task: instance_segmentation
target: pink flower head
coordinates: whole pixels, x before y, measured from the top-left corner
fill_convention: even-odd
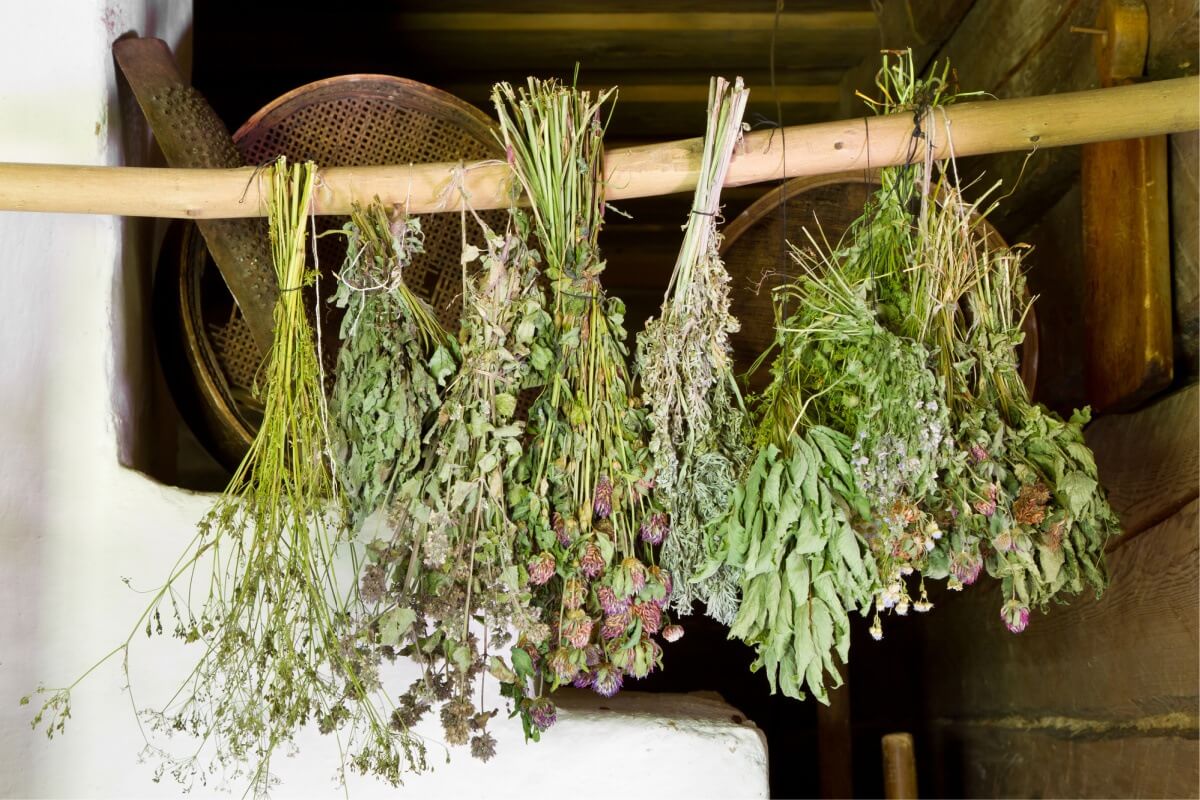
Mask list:
[[[1010,632],[1015,634],[1020,633],[1028,626],[1030,614],[1030,609],[1014,599],[1009,601],[1002,607],[1000,615],[1005,625]]]
[[[605,614],[618,614],[628,610],[630,604],[627,599],[618,598],[616,594],[612,588],[608,586],[600,586],[597,590],[597,597],[601,607]]]
[[[613,665],[606,663],[598,666],[596,670],[592,685],[594,691],[604,697],[612,697],[622,688],[623,680],[623,673]]]
[[[646,570],[644,565],[637,559],[633,557],[626,557],[621,563],[619,569],[621,573],[621,589],[618,589],[618,594],[625,597],[632,597],[640,593],[645,586],[646,580]]]
[[[594,579],[602,574],[605,566],[605,561],[602,553],[597,545],[590,541],[586,546],[583,554],[580,560],[580,568],[584,575],[591,579]]]
[[[556,561],[552,553],[548,551],[544,551],[529,562],[528,567],[529,579],[532,584],[537,585],[544,585],[554,576],[556,567]]]
[[[677,624],[671,624],[663,628],[662,635],[665,641],[672,643],[677,641],[682,638],[684,634],[684,630],[682,626]]]
[[[544,731],[556,723],[557,716],[555,704],[546,698],[542,697],[534,700],[529,709],[530,717],[532,722],[539,730]]]
[[[966,553],[952,560],[951,571],[955,578],[965,585],[972,585],[978,578],[982,570],[983,562],[981,558],[974,554]]]
[[[662,621],[662,608],[653,602],[644,602],[635,604],[631,608],[633,614],[642,621],[643,629],[649,633],[657,633],[661,627]]]
[[[970,450],[970,454],[975,463],[981,463],[989,458],[988,452],[982,447],[976,444],[971,446]]]
[[[623,635],[630,625],[630,615],[626,612],[606,616],[603,621],[601,628],[601,637],[606,640],[610,641]]]
[[[654,512],[644,520],[640,528],[639,534],[642,541],[654,546],[661,545],[669,531],[669,523],[667,515],[661,512]]]
[[[564,583],[563,592],[563,603],[569,609],[579,609],[583,604],[586,598],[586,588],[582,581],[576,578],[570,578]]]
[[[601,475],[595,487],[593,495],[593,509],[595,516],[601,519],[606,519],[611,515],[613,486],[610,478],[606,475]]]
[[[567,683],[572,681],[579,672],[579,667],[571,657],[571,653],[566,648],[558,647],[550,656],[546,664],[558,683]]]
[[[587,646],[590,639],[593,626],[593,621],[582,609],[576,608],[567,612],[562,628],[563,637],[576,649],[582,649]]]
[[[557,540],[561,546],[566,547],[570,546],[572,538],[564,517],[555,511],[552,518],[552,528],[555,534]]]
[[[670,571],[655,565],[648,567],[648,582],[652,581],[662,586],[664,590],[663,596],[654,600],[654,602],[661,607],[665,607],[669,601],[673,591],[673,582]]]
[[[595,677],[593,673],[586,671],[581,671],[574,679],[571,685],[576,688],[585,689],[591,687]]]

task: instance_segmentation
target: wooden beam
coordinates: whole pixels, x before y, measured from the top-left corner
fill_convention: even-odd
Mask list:
[[[925,125],[925,135],[931,137],[934,158],[1068,145],[1200,128],[1200,79],[1194,77],[1085,92],[1015,100],[966,103],[938,111]],[[186,170],[22,164],[0,164],[0,210],[92,213],[201,219],[265,215],[266,209],[260,171],[253,168],[230,170]],[[797,176],[825,174],[900,164],[911,158],[912,115],[896,115],[749,133],[734,160],[726,185],[737,186]],[[316,214],[345,214],[354,202],[378,198],[423,213],[457,210],[461,203],[460,185],[476,209],[499,208],[508,204],[510,172],[505,164],[480,164],[461,169],[445,163],[408,166],[327,168],[321,171],[314,202]],[[694,188],[702,144],[699,138],[607,152],[605,162],[606,195],[612,200],[685,192]]]
[[[639,31],[688,33],[702,31],[751,31],[770,32],[776,26],[776,14],[767,12],[715,12],[663,13],[643,11],[634,13],[577,12],[573,13],[457,13],[453,12],[401,13],[396,16],[396,24],[399,30],[428,32],[461,31],[490,33],[527,32],[624,32]],[[856,30],[874,33],[876,29],[875,15],[869,11],[786,11],[778,16],[779,30],[831,31],[844,32]]]

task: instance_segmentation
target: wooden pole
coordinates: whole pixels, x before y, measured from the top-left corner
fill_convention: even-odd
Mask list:
[[[881,743],[882,747],[884,778],[884,797],[888,800],[917,800],[918,794],[914,741],[911,734],[902,732],[883,735]]]
[[[1200,129],[1200,77],[1187,77],[1141,84],[1030,98],[965,103],[937,111],[921,122],[923,133],[933,138],[935,158],[1065,146]],[[265,216],[264,181],[255,168],[200,170],[0,163],[0,210],[106,214],[199,219]],[[910,113],[792,127],[747,134],[731,165],[725,186],[736,186],[805,175],[818,175],[906,163],[913,155],[914,120]],[[315,201],[317,214],[347,214],[352,201],[368,201],[377,195],[383,202],[400,204],[417,214],[459,210],[463,191],[476,209],[505,207],[510,195],[508,166],[493,162],[458,167],[448,164],[366,167],[332,167],[320,170]],[[616,200],[691,191],[695,186],[702,144],[700,139],[609,150],[605,158],[607,199]]]

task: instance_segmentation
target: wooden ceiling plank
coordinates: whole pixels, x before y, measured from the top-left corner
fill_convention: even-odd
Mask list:
[[[646,31],[661,32],[684,31],[772,31],[776,25],[776,15],[772,13],[742,12],[701,12],[681,13],[643,12],[632,13],[590,12],[558,13],[522,13],[446,12],[421,13],[403,12],[396,15],[396,25],[401,30],[411,31],[530,32],[574,31],[611,32]],[[865,30],[875,33],[877,26],[875,15],[869,11],[831,11],[785,12],[778,17],[779,30],[834,31]]]

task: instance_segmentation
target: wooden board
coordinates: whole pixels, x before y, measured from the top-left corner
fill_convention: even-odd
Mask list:
[[[1197,73],[1200,63],[1200,4],[1195,0],[1146,0],[1150,21],[1150,46],[1147,58],[1147,76],[1153,80]]]
[[[1087,404],[1081,354],[1084,349],[1085,327],[1079,323],[1084,314],[1084,297],[1080,289],[1084,284],[1082,250],[1081,199],[1078,186],[1074,186],[1033,225],[1012,240],[1033,245],[1026,257],[1029,290],[1036,296],[1035,305],[1039,331],[1039,359],[1035,399],[1064,415]]]
[[[1172,290],[1175,316],[1176,374],[1183,377],[1193,377],[1200,373],[1200,233],[1200,186],[1197,181],[1200,170],[1200,132],[1171,135],[1169,142],[1171,226]]]
[[[1085,373],[1089,400],[1096,412],[1132,408],[1167,387],[1173,378],[1173,352],[1167,157],[1166,136],[1085,145],[1083,152],[1081,179],[1085,278]]]
[[[1010,729],[988,724],[968,724],[941,731],[932,744],[935,758],[951,759],[960,769],[921,776],[924,790],[934,797],[1064,797],[1149,797],[1196,797],[1198,750],[1196,739],[1185,736],[1123,737],[1104,739],[1074,739],[1020,727]]]
[[[1136,535],[1172,516],[1200,494],[1200,387],[1194,384],[1161,400],[1151,407],[1136,413],[1101,417],[1085,430],[1087,443],[1095,452],[1101,483],[1108,488],[1110,503],[1121,519],[1126,538]]]
[[[1196,655],[1200,640],[1197,557],[1200,504],[1194,501],[1171,518],[1118,548],[1110,557],[1112,583],[1102,599],[1083,597],[1046,615],[1035,613],[1026,632],[1013,636],[1002,627],[996,610],[1001,602],[998,583],[992,582],[947,598],[925,619],[926,707],[932,725],[925,735],[939,762],[940,791],[978,796],[1195,796],[1200,755],[1199,670]]]

